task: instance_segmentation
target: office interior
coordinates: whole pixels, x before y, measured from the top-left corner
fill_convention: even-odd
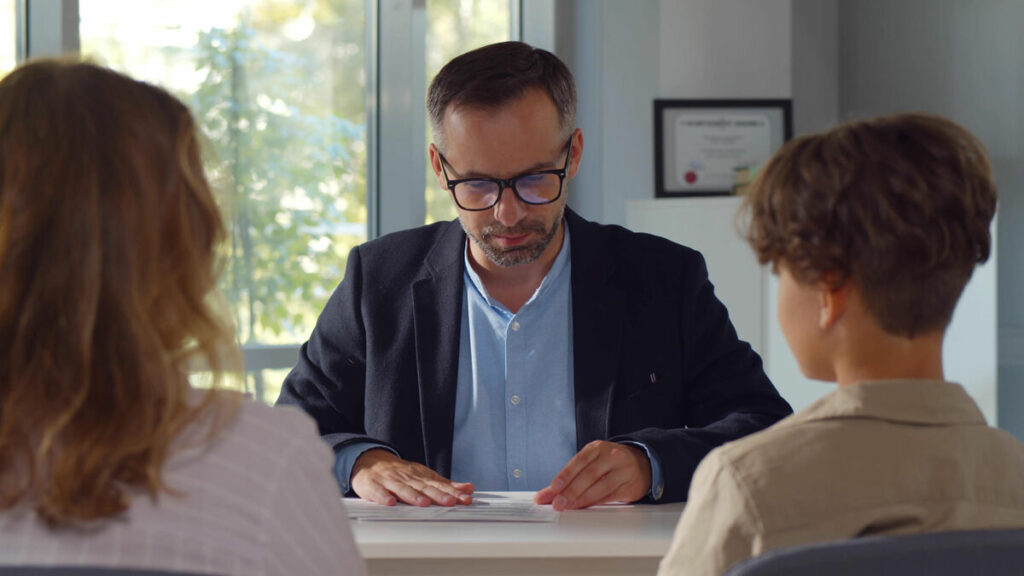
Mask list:
[[[650,104],[654,98],[792,98],[794,135],[823,130],[841,121],[911,110],[947,115],[979,136],[989,151],[1000,196],[995,232],[997,256],[971,280],[990,283],[982,292],[964,295],[945,345],[948,377],[950,355],[960,355],[965,367],[953,376],[969,389],[990,422],[1024,439],[1024,266],[1016,247],[1024,245],[1024,35],[1024,3],[1011,0],[872,0],[662,1],[631,3],[578,1],[557,3],[558,20],[572,23],[558,29],[555,49],[569,59],[580,87],[580,125],[589,127],[587,160],[574,187],[588,192],[571,197],[570,203],[585,216],[612,223],[624,223],[629,202],[650,198],[654,176],[650,168],[653,133]],[[802,382],[795,366],[773,371],[789,357],[771,311],[771,290],[766,290],[764,325],[768,373],[798,409],[829,389],[827,384]],[[989,320],[958,329],[957,323],[988,316]]]
[[[579,98],[578,123],[584,132],[586,146],[580,174],[572,184],[569,205],[587,219],[628,226],[630,207],[654,201],[654,99],[792,99],[794,136],[824,129],[844,120],[912,110],[946,115],[975,133],[989,149],[1000,194],[994,258],[975,276],[976,291],[954,321],[963,323],[947,343],[965,367],[955,374],[977,399],[990,422],[1024,440],[1024,261],[1017,249],[1024,244],[1024,34],[1024,2],[1015,0],[523,0],[510,1],[511,36],[554,51],[567,62],[577,78]],[[382,38],[424,39],[423,10],[430,9],[430,0],[366,0],[367,47],[375,62],[394,63],[370,72],[367,102],[367,238],[421,224],[427,209],[422,193],[426,171],[423,145],[427,138],[421,99],[427,85],[415,42],[382,42]],[[55,53],[76,45],[79,2],[66,0],[6,0],[0,7],[33,14],[19,34],[19,56]],[[830,384],[802,382],[774,324],[771,277],[762,269],[760,332],[748,337],[758,341],[772,378],[798,409],[831,389]],[[245,353],[251,369],[288,369],[301,339],[249,346]],[[703,241],[736,241],[736,229],[722,224]],[[713,280],[724,290],[726,281],[715,279],[715,261],[709,261]],[[688,206],[689,215],[700,217],[700,202]]]

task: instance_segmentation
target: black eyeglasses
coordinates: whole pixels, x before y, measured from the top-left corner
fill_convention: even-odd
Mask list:
[[[546,170],[515,176],[509,179],[485,178],[471,178],[455,180],[449,179],[444,165],[449,163],[439,151],[438,153],[447,185],[456,203],[461,209],[469,211],[480,211],[489,209],[498,203],[504,189],[511,188],[516,197],[525,204],[540,205],[552,203],[560,197],[570,161],[572,138],[565,144],[568,148],[564,166],[560,169]]]

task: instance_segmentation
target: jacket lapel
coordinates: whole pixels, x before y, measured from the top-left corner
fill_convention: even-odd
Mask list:
[[[572,306],[574,387],[576,411],[577,442],[579,450],[591,440],[608,439],[610,410],[619,366],[621,342],[625,313],[625,292],[611,281],[614,270],[613,247],[597,225],[584,220],[570,210],[566,210],[566,218],[572,244],[571,282]]]
[[[458,222],[451,222],[428,255],[425,262],[425,273],[412,284],[415,344],[425,464],[447,478],[451,470],[454,417],[456,395],[463,287],[465,236]]]

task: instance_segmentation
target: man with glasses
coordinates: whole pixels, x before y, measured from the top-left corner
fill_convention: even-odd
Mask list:
[[[471,502],[473,491],[536,490],[535,501],[563,510],[616,501],[678,501],[684,499],[697,462],[715,446],[767,427],[792,411],[764,375],[758,355],[737,338],[724,306],[715,298],[700,254],[663,239],[586,221],[566,208],[567,181],[576,175],[583,152],[583,134],[575,125],[576,91],[570,71],[552,54],[515,41],[471,51],[449,62],[432,82],[427,103],[434,139],[428,155],[439,185],[449,191],[458,210],[458,220],[387,235],[352,250],[344,279],[328,303],[277,401],[298,405],[312,415],[337,455],[335,471],[343,491],[383,504],[448,505]]]

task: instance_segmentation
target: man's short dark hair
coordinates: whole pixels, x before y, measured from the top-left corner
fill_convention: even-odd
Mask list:
[[[988,158],[982,144],[965,129],[944,117],[922,114],[902,114],[847,123],[824,133],[802,137],[785,144],[755,179],[746,206],[752,219],[746,236],[761,262],[783,263],[799,282],[840,285],[850,280],[857,287],[869,313],[886,332],[908,338],[946,327],[975,265],[987,261],[991,249],[990,226],[998,200]]]
[[[448,62],[434,78],[428,91],[427,106],[436,145],[442,147],[444,117],[447,110],[468,107],[495,109],[518,99],[530,88],[541,88],[550,96],[559,114],[560,126],[567,136],[575,128],[576,90],[573,76],[565,64],[552,53],[521,42],[510,41],[485,46],[463,54]]]

